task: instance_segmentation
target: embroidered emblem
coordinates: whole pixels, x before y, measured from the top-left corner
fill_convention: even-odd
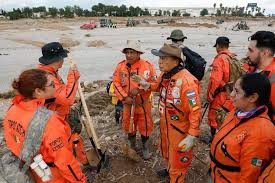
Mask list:
[[[190,158],[186,156],[183,157],[179,160],[184,163],[185,163],[189,162]]]
[[[178,78],[180,79],[177,79],[176,84],[176,86],[180,87],[182,84],[182,78]]]
[[[263,162],[263,160],[261,159],[256,158],[252,158],[251,163],[253,165],[257,167],[261,167]]]
[[[174,121],[179,120],[179,116],[175,115],[171,115],[170,117],[172,121],[173,120]]]
[[[145,70],[144,73],[144,77],[145,79],[149,79],[150,75],[150,71],[149,70]]]
[[[172,91],[172,96],[175,98],[180,98],[180,89],[178,87],[174,87]]]
[[[177,105],[181,104],[181,100],[179,99],[174,99],[173,103],[176,105]]]
[[[195,91],[193,89],[192,91],[188,91],[186,95],[188,98],[194,98],[196,95]]]
[[[170,87],[174,87],[175,85],[176,80],[175,82],[175,80],[171,80],[169,84]]]
[[[240,131],[242,132],[235,137],[237,141],[238,142],[242,142],[246,136],[247,135],[247,131],[246,130],[242,130],[244,131]]]

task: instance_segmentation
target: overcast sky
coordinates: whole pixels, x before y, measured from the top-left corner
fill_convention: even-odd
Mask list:
[[[236,5],[241,6],[245,6],[249,3],[258,3],[259,7],[265,8],[267,13],[271,13],[275,14],[275,0],[240,0],[236,1],[224,0],[0,0],[0,9],[4,9],[9,10],[13,8],[20,8],[26,6],[39,6],[43,5],[48,7],[53,6],[60,8],[69,5],[78,5],[86,9],[90,9],[91,6],[100,3],[112,5],[119,5],[124,4],[128,6],[153,7],[213,7],[214,2],[219,6],[220,2],[225,6],[230,6],[235,7]]]

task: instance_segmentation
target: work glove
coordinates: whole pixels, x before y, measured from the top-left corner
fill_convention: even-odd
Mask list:
[[[135,74],[136,75],[133,75],[130,77],[144,88],[144,90],[148,90],[150,87],[150,83],[148,82],[140,76]]]
[[[137,88],[133,89],[130,91],[130,94],[131,96],[135,96],[139,94],[140,90]]]
[[[134,102],[132,98],[127,96],[123,101],[123,103],[130,105],[134,103],[132,102]]]
[[[183,139],[183,141],[182,139],[178,145],[178,147],[182,148],[181,149],[180,151],[182,152],[186,152],[190,150],[194,145],[195,143],[195,139],[196,141],[197,137],[191,135],[186,135],[188,136]]]

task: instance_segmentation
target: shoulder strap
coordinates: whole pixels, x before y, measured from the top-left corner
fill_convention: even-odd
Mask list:
[[[29,124],[27,129],[25,138],[21,152],[19,158],[26,163],[23,165],[22,171],[26,172],[31,163],[32,159],[36,156],[40,148],[42,142],[42,138],[45,127],[50,117],[51,117],[53,113],[54,112],[49,110],[44,107],[39,107],[34,114]]]

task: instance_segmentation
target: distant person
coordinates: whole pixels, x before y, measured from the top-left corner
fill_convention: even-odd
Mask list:
[[[138,130],[141,135],[142,145],[143,159],[149,159],[150,157],[148,140],[153,130],[153,123],[151,111],[152,107],[152,104],[150,100],[150,96],[151,92],[142,90],[138,87],[140,86],[129,77],[132,75],[139,75],[147,81],[153,81],[156,79],[156,75],[154,66],[148,61],[141,59],[141,55],[145,52],[141,48],[141,43],[137,40],[128,40],[126,46],[121,52],[125,54],[125,59],[118,63],[113,75],[113,81],[115,93],[119,100],[123,102],[123,107],[122,126],[124,130],[128,135],[128,142],[130,147],[134,149],[136,145],[136,134]],[[134,117],[134,127],[133,131],[129,131],[130,129],[130,121],[131,115]],[[134,114],[131,114],[131,106],[135,104]]]
[[[261,173],[267,165],[271,162],[274,157],[275,149],[275,127],[270,118],[271,116],[272,108],[269,104],[269,101],[271,93],[271,86],[269,80],[264,75],[257,73],[243,75],[236,83],[231,94],[235,109],[229,113],[221,127],[214,137],[212,142],[210,155],[211,159],[211,172],[212,182],[251,183],[256,183]]]
[[[208,123],[211,129],[211,133],[212,137],[215,135],[216,131],[221,125],[222,121],[223,121],[226,114],[230,111],[234,109],[233,103],[230,98],[230,93],[227,93],[226,86],[230,80],[230,59],[233,59],[237,56],[229,50],[229,46],[230,42],[228,37],[218,37],[214,46],[216,49],[217,54],[214,59],[212,65],[211,63],[212,68],[208,85],[207,92],[207,99],[210,104],[209,106],[208,119]],[[219,115],[216,114],[219,110]],[[223,118],[218,120],[218,117]]]
[[[268,77],[271,83],[271,94],[270,98],[273,108],[273,112],[275,111],[275,56],[274,58],[275,50],[275,35],[273,32],[267,31],[257,31],[257,32],[250,37],[249,36],[250,41],[248,47],[247,58],[248,56],[250,66],[252,67],[251,72],[255,72],[264,74]],[[275,120],[275,113],[273,113],[273,121]]]
[[[184,59],[182,56],[180,48],[173,45],[164,44],[159,50],[154,49],[151,51],[154,56],[159,56],[159,66],[161,74],[156,83],[150,83],[146,81],[139,76],[133,76],[134,79],[143,87],[149,91],[156,91],[160,93],[159,106],[158,108],[160,117],[160,152],[165,161],[167,168],[158,171],[157,173],[161,179],[170,176],[170,183],[184,182],[184,179],[192,160],[193,147],[200,132],[199,126],[201,115],[201,104],[199,95],[200,89],[200,85],[198,80],[184,68]]]
[[[37,69],[30,69],[21,73],[18,79],[13,81],[12,86],[17,92],[18,94],[13,100],[12,105],[7,112],[4,122],[4,133],[7,145],[13,155],[21,159],[25,163],[29,161],[33,163],[33,158],[40,153],[44,162],[49,166],[52,177],[49,177],[49,183],[85,183],[86,181],[85,175],[83,174],[79,163],[74,156],[69,140],[70,136],[70,128],[67,127],[67,122],[59,116],[44,107],[45,102],[49,99],[53,98],[55,94],[55,84],[51,77],[47,72]],[[31,171],[36,183],[42,182],[41,178],[33,171]],[[28,144],[26,143],[38,142],[37,138],[41,138],[41,145],[37,148],[37,152],[35,153],[36,144]],[[16,175],[16,172],[11,172],[12,175]],[[26,159],[24,159],[30,155],[34,155]],[[41,127],[42,131],[38,132]],[[45,123],[45,127],[41,125]],[[36,112],[41,111],[39,114]],[[15,179],[17,177],[11,177]]]
[[[115,93],[114,86],[112,81],[111,81],[107,84],[109,85],[107,89],[107,91],[110,97],[111,95],[112,99],[112,103],[115,107],[115,117],[116,125],[119,125],[120,121],[121,113],[123,108],[123,104],[118,98]]]
[[[88,162],[84,148],[84,144],[83,140],[80,135],[81,129],[81,125],[80,120],[78,116],[69,116],[77,113],[73,112],[71,115],[70,111],[72,106],[75,102],[76,93],[77,93],[80,74],[75,65],[71,66],[67,76],[67,84],[64,83],[61,77],[58,72],[62,67],[65,59],[68,55],[69,51],[63,48],[59,42],[52,42],[45,44],[42,48],[42,55],[39,59],[40,64],[37,67],[42,70],[47,72],[49,74],[55,85],[55,94],[52,99],[47,101],[46,105],[48,109],[55,111],[60,117],[68,122],[73,130],[72,133],[72,137],[70,140],[76,153],[75,154],[78,160],[83,164],[87,164]]]

